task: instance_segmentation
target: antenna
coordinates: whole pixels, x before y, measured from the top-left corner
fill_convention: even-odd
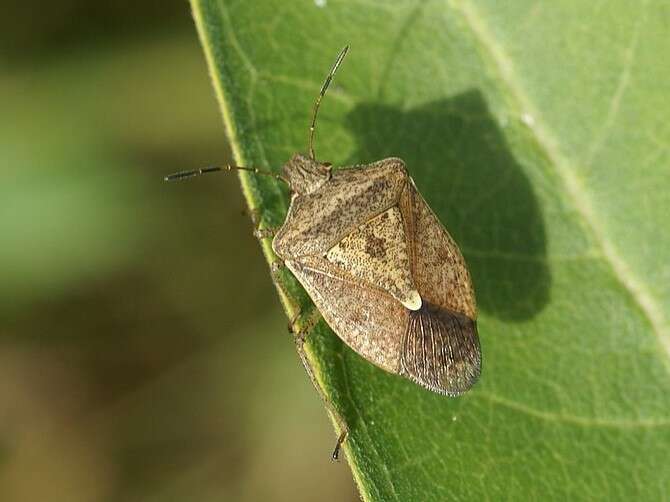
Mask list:
[[[323,84],[314,105],[312,120],[310,126],[308,146],[309,148],[310,159],[315,160],[315,156],[313,146],[315,128],[317,115],[321,101],[325,94],[338,68],[343,60],[349,49],[347,44],[340,52]]]
[[[256,168],[226,165],[224,166],[211,166],[193,170],[182,171],[165,176],[164,181],[174,181],[181,180],[213,172],[237,170],[243,170],[252,172],[257,174],[270,176],[274,178],[289,184],[288,180],[279,174]]]

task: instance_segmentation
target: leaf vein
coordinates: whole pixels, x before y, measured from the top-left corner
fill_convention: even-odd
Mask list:
[[[577,415],[539,410],[513,400],[507,399],[491,393],[483,392],[479,392],[473,395],[475,395],[488,401],[493,404],[505,407],[532,417],[551,422],[562,423],[589,428],[598,427],[610,429],[630,430],[631,429],[649,429],[666,428],[670,427],[670,418],[662,418],[658,419],[650,418],[633,419],[629,420],[614,418],[608,418],[588,417]]]
[[[534,122],[526,124],[533,133],[539,149],[544,152],[561,180],[572,203],[596,243],[602,251],[602,255],[611,268],[616,279],[628,293],[648,322],[666,356],[664,362],[666,369],[670,372],[670,328],[664,316],[663,310],[643,282],[639,280],[613,243],[605,234],[606,229],[593,207],[589,194],[575,168],[564,156],[557,142],[544,124],[541,117],[520,84],[509,56],[494,38],[484,20],[474,6],[468,2],[455,2],[454,4],[464,18],[465,22],[488,55],[491,65],[507,88],[509,96],[513,98],[518,108],[533,117]]]
[[[600,130],[596,135],[592,143],[588,149],[588,153],[584,163],[587,167],[591,165],[596,155],[600,150],[607,139],[618,114],[623,96],[629,85],[634,59],[638,44],[640,28],[646,11],[647,1],[644,1],[640,13],[634,27],[629,44],[625,51],[623,67],[619,77],[618,83],[614,93],[611,99],[604,123]]]

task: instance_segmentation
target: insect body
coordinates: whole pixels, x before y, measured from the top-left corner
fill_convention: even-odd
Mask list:
[[[286,221],[273,239],[273,249],[305,288],[327,322],[343,341],[366,359],[386,370],[406,377],[433,391],[456,396],[470,388],[479,375],[481,358],[476,326],[476,306],[470,278],[460,251],[418,192],[401,159],[389,158],[367,165],[335,170],[303,155],[296,155],[284,166],[283,173],[293,192]]]
[[[309,158],[298,153],[283,167],[281,179],[288,183],[292,193],[291,202],[285,222],[275,235],[272,248],[305,288],[327,322],[340,338],[363,357],[389,372],[404,376],[433,391],[453,396],[468,390],[480,376],[481,356],[476,324],[476,304],[470,276],[458,247],[421,196],[401,159],[389,158],[371,164],[333,170],[331,165],[315,160],[313,144],[316,119],[320,103],[336,71],[348,51],[346,46],[338,56],[322,87],[314,107],[309,136]]]
[[[470,276],[458,247],[421,196],[401,159],[389,158],[369,164],[337,169],[315,159],[313,141],[317,114],[321,100],[347,51],[347,46],[338,57],[323,85],[315,104],[309,134],[309,156],[295,154],[278,175],[253,168],[228,166],[176,173],[166,179],[179,179],[215,170],[245,169],[272,176],[288,184],[293,195],[285,222],[274,234],[272,249],[304,287],[333,331],[348,345],[364,358],[389,372],[403,376],[434,392],[454,396],[467,391],[480,376],[481,358],[476,322],[476,304]],[[304,333],[297,337],[299,353],[312,380],[314,376],[302,346]],[[343,428],[333,458],[347,433],[346,425],[331,408]]]

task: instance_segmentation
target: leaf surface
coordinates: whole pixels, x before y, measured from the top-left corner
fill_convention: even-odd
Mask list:
[[[316,156],[337,166],[370,162],[390,155],[403,158],[424,197],[460,245],[473,276],[480,312],[478,322],[483,354],[482,378],[472,391],[455,400],[436,395],[372,366],[351,351],[321,322],[311,335],[308,348],[320,384],[352,429],[345,451],[364,500],[557,499],[663,499],[670,491],[667,456],[670,445],[670,233],[664,231],[670,208],[670,100],[667,93],[670,7],[659,1],[632,3],[452,1],[240,1],[192,0],[193,10],[237,163],[277,170],[297,151],[305,151],[311,106],[331,62],[344,44],[352,47],[324,102],[316,135]],[[271,180],[241,173],[244,194],[265,227],[282,224],[288,204],[288,191]],[[281,277],[282,298],[289,316],[311,304],[292,276]],[[265,254],[273,260],[268,241],[263,243]]]

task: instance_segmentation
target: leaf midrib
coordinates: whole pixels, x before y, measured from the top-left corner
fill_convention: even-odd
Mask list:
[[[505,84],[507,93],[519,115],[530,114],[533,118],[533,123],[527,125],[540,151],[544,154],[563,184],[567,195],[601,252],[603,259],[611,268],[616,279],[633,300],[648,323],[665,355],[664,365],[670,372],[670,329],[658,302],[620,254],[612,242],[605,234],[604,225],[594,209],[587,190],[572,164],[562,153],[558,142],[543,121],[542,116],[524,90],[514,70],[514,66],[502,47],[496,41],[482,17],[474,6],[468,2],[451,2],[462,17],[487,57],[486,63],[494,71],[498,81]]]

